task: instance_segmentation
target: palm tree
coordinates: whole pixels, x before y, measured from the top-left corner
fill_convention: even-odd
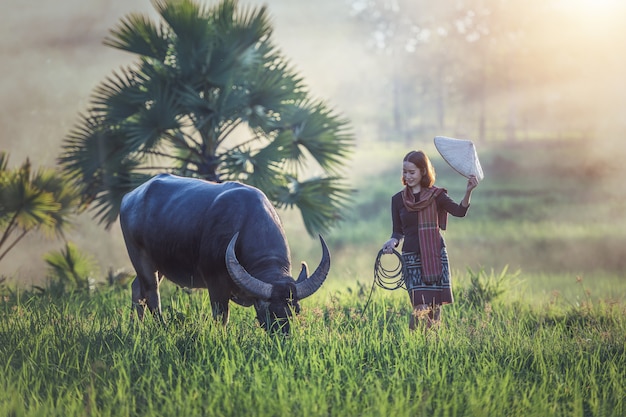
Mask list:
[[[302,80],[271,42],[272,31],[265,7],[240,9],[236,0],[224,0],[212,7],[203,7],[191,0],[153,0],[153,5],[162,19],[161,24],[155,24],[142,15],[134,14],[125,17],[105,41],[106,45],[139,55],[137,64],[114,73],[95,90],[87,113],[65,140],[59,164],[80,183],[87,205],[94,203],[97,217],[108,227],[116,220],[123,195],[156,173],[164,171],[219,182],[229,180],[239,181],[261,188],[278,208],[299,208],[308,233],[325,231],[336,223],[351,194],[340,174],[352,150],[353,138],[348,121],[332,110],[322,101],[312,98]]]
[[[39,230],[48,235],[62,235],[69,226],[69,218],[74,212],[80,200],[80,195],[78,191],[65,176],[51,169],[41,169],[34,173],[31,172],[31,165],[28,159],[18,168],[14,170],[8,170],[8,155],[2,151],[0,155],[0,262],[28,233]]]
[[[70,242],[66,242],[64,250],[50,252],[45,255],[44,259],[48,266],[48,274],[49,284],[50,288],[61,293],[68,291],[90,292],[94,290],[95,286],[95,281],[92,275],[98,268],[97,261],[92,257],[80,251],[76,244]]]

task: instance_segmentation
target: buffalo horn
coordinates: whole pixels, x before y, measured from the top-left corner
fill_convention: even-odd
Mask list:
[[[250,275],[240,264],[236,257],[234,248],[239,234],[238,231],[232,238],[227,248],[226,255],[226,265],[230,275],[234,282],[240,287],[256,297],[267,300],[270,299],[272,292],[272,285],[264,282]]]
[[[327,277],[330,267],[330,256],[328,248],[322,236],[319,236],[322,247],[323,254],[319,265],[314,272],[308,279],[302,280],[302,272],[296,284],[297,295],[299,299],[303,299],[315,293],[321,286]],[[305,270],[303,267],[303,273]]]

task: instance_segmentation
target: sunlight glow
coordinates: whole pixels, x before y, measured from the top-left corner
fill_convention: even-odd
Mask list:
[[[582,9],[586,11],[603,13],[610,12],[620,6],[622,2],[621,0],[575,0],[571,2],[575,8],[576,4]]]
[[[617,12],[624,9],[624,0],[561,0],[557,1],[558,7],[564,10],[568,10],[573,13],[591,18],[599,18],[614,17]]]
[[[556,0],[552,4],[561,16],[570,21],[578,25],[580,31],[589,33],[595,36],[608,33],[621,27],[622,23],[626,17],[626,1],[622,0]]]

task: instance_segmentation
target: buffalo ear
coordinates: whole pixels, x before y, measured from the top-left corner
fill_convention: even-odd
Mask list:
[[[307,262],[302,262],[301,266],[301,270],[298,277],[295,284],[303,282],[308,278],[308,267],[306,263]]]
[[[304,299],[311,295],[319,289],[325,280],[329,272],[331,260],[330,259],[330,254],[327,246],[321,235],[319,235],[320,242],[322,247],[322,258],[317,268],[310,277],[302,282],[297,282],[296,285],[297,295],[299,299]]]

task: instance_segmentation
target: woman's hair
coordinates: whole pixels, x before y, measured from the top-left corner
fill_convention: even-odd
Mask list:
[[[403,162],[411,162],[420,170],[422,174],[422,178],[420,184],[422,187],[429,188],[433,186],[435,182],[436,177],[435,170],[426,154],[422,151],[411,151],[404,157]],[[402,184],[406,185],[404,178],[404,175],[402,175]]]

